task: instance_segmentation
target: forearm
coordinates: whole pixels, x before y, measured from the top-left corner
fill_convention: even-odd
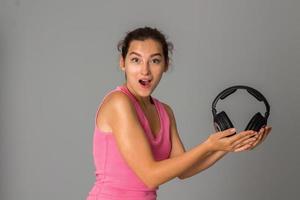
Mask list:
[[[148,182],[151,183],[151,187],[154,188],[176,177],[177,177],[196,163],[200,160],[204,158],[209,154],[211,150],[209,145],[207,143],[203,143],[199,145],[198,145],[190,150],[180,155],[181,156],[174,157],[160,161],[158,161],[154,162],[149,171]]]
[[[227,152],[223,151],[215,151],[217,152],[212,152],[207,155],[207,156],[202,159],[198,160],[198,162],[197,162],[189,168],[182,173],[179,177],[181,179],[189,178],[189,177],[193,176],[206,169],[210,167],[227,154]]]

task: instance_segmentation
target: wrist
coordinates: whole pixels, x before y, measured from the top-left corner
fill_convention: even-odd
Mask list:
[[[212,153],[216,151],[216,150],[212,142],[208,139],[205,141],[204,141],[203,145],[206,146],[208,153]]]

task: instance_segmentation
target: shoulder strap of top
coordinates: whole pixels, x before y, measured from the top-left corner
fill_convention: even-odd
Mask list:
[[[122,86],[118,86],[117,89],[118,90],[119,90],[127,94],[134,103],[137,103],[137,100],[134,96],[128,89],[126,86],[120,85]]]
[[[96,125],[97,116],[101,106],[103,103],[106,97],[113,92],[117,91],[121,91],[129,96],[129,97],[133,102],[137,108],[139,108],[137,99],[134,96],[129,90],[126,86],[122,85],[118,86],[113,90],[107,93],[102,100],[99,105],[96,112],[94,121],[95,123],[95,127]],[[151,97],[152,101],[154,101],[153,99],[155,98]]]
[[[168,112],[163,104],[164,103],[159,100],[155,98],[153,98],[156,103],[162,118],[162,121],[165,123],[170,123],[170,118]]]
[[[130,99],[134,101],[134,103],[138,103],[138,100],[136,98],[130,91],[126,86],[122,85],[120,86],[117,87],[117,88],[122,91],[126,93],[130,98]],[[152,99],[155,99],[151,96],[150,95],[150,100],[152,104],[154,104],[154,100]]]

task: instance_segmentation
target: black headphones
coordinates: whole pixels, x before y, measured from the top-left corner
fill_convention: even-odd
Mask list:
[[[259,132],[260,128],[267,124],[267,120],[269,116],[270,108],[269,104],[265,97],[259,92],[253,88],[246,86],[240,85],[236,85],[238,86],[233,86],[226,89],[221,92],[214,100],[212,104],[212,110],[214,125],[216,130],[219,131],[223,131],[227,129],[232,128],[234,127],[231,121],[227,115],[224,111],[217,113],[216,106],[217,103],[219,99],[224,99],[228,96],[235,92],[238,89],[244,89],[246,90],[259,101],[263,101],[266,107],[265,117],[259,112],[258,112],[253,116],[248,124],[245,129],[246,130],[253,130]]]

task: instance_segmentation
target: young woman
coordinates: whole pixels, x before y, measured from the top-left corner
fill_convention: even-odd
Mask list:
[[[169,54],[172,50],[172,45],[158,29],[146,27],[133,30],[117,45],[121,53],[120,58],[120,68],[124,72],[126,79],[125,83],[116,87],[107,94],[99,106],[95,118],[95,128],[93,142],[93,147],[96,181],[86,200],[156,200],[157,196],[156,192],[160,185],[176,177],[183,179],[190,177],[208,168],[229,152],[238,152],[252,149],[264,140],[270,131],[272,127],[264,127],[257,133],[253,131],[244,131],[229,137],[235,130],[231,129],[211,134],[204,142],[187,151],[181,141],[176,125],[175,117],[171,107],[155,98],[150,96],[161,80],[163,73],[167,71],[169,66]]]

